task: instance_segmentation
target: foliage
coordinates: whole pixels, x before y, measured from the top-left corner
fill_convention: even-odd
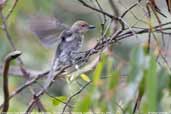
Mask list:
[[[1,23],[0,38],[0,88],[2,88],[3,79],[1,78],[3,74],[3,66],[5,57],[10,51],[15,50],[9,42],[9,36],[5,34],[8,32],[17,49],[23,52],[21,57],[23,65],[17,60],[11,64],[11,69],[9,72],[9,93],[15,96],[10,99],[9,98],[10,104],[9,112],[30,111],[36,112],[40,111],[59,112],[64,112],[68,111],[77,112],[109,112],[112,114],[131,114],[138,113],[146,114],[149,112],[169,112],[171,108],[171,84],[170,59],[168,54],[170,50],[168,36],[170,34],[170,19],[168,24],[167,19],[157,12],[158,10],[155,9],[153,0],[149,0],[144,7],[143,4],[143,0],[138,1],[130,6],[129,7],[127,5],[133,2],[132,0],[125,1],[123,4],[127,6],[128,10],[124,11],[123,15],[120,17],[112,10],[116,9],[112,5],[111,0],[109,5],[108,1],[98,0],[67,0],[52,0],[48,2],[45,0],[9,0],[0,2],[0,10],[1,14],[0,25]],[[96,31],[85,36],[84,51],[97,51],[84,60],[87,62],[83,68],[77,68],[78,73],[75,77],[74,73],[65,74],[64,77],[60,78],[53,82],[52,86],[45,90],[43,94],[36,99],[36,96],[44,86],[46,79],[44,78],[38,79],[27,87],[15,94],[15,91],[30,81],[34,80],[34,77],[28,77],[34,74],[41,74],[45,69],[49,69],[51,59],[54,53],[54,50],[45,48],[31,31],[29,28],[29,18],[36,14],[47,15],[62,18],[61,20],[67,24],[71,25],[76,20],[85,20],[96,25],[97,27]],[[15,6],[7,20],[4,22],[2,16],[7,17],[13,6]],[[0,91],[0,104],[3,103],[3,91]],[[123,12],[123,6],[118,4],[118,12]],[[30,109],[28,108],[33,101],[37,103]],[[4,30],[4,23],[7,25],[7,30]],[[85,67],[87,71],[81,70]],[[135,5],[135,9],[130,7]],[[94,59],[98,56],[99,60]],[[114,33],[118,32],[118,36]],[[169,12],[169,5],[167,5],[168,9]],[[24,70],[28,71],[28,75],[25,71]],[[94,10],[95,12],[91,11],[90,9]],[[21,74],[24,72],[24,76]]]

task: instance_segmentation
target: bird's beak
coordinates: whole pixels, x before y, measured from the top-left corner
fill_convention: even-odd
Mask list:
[[[93,25],[90,25],[89,24],[88,29],[94,29],[97,28]]]

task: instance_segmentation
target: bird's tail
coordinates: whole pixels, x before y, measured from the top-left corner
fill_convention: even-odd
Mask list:
[[[47,81],[49,82],[53,81],[55,76],[54,75],[55,71],[59,68],[59,59],[57,58],[55,58],[52,63],[51,68],[48,75]]]

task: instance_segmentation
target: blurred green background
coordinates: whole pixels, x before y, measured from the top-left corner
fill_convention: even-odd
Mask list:
[[[98,65],[95,70],[88,72],[87,75],[92,80],[96,81],[75,98],[73,104],[75,104],[74,111],[93,111],[91,110],[116,113],[118,110],[118,113],[123,111],[116,104],[123,104],[116,100],[121,99],[129,104],[126,105],[128,113],[133,106],[134,97],[131,92],[135,90],[131,85],[132,83],[135,88],[141,85],[137,77],[148,77],[145,75],[151,76],[149,83],[147,80],[147,97],[144,98],[143,104],[141,107],[143,113],[150,111],[171,111],[171,97],[169,93],[169,74],[165,68],[155,68],[158,66],[154,60],[153,54],[146,56],[143,50],[143,46],[146,42],[147,35],[141,35],[139,39],[133,38],[121,41],[112,47],[113,56],[108,56],[104,54],[101,61]],[[56,48],[50,49],[46,48],[41,44],[39,40],[31,31],[29,27],[29,18],[33,15],[40,14],[58,17],[63,22],[70,25],[77,20],[85,20],[91,24],[93,24],[98,28],[95,30],[87,33],[84,45],[85,50],[92,48],[100,37],[101,25],[102,20],[98,17],[102,16],[84,6],[76,0],[19,0],[16,7],[7,22],[9,32],[18,50],[22,51],[23,53],[21,57],[24,63],[27,68],[37,70],[39,71],[48,69],[51,63],[55,49]],[[56,96],[70,96],[80,88],[79,84],[84,85],[87,81],[79,77],[71,83],[64,80],[56,81],[54,85],[49,90],[49,94]],[[29,102],[32,97],[28,89],[26,89],[10,101],[10,111],[24,111],[28,105]],[[0,32],[0,63],[2,66],[5,57],[11,50],[10,45],[2,29]],[[63,104],[54,104],[55,100],[47,95],[44,95],[41,100],[48,111],[61,111]],[[14,91],[19,86],[25,82],[25,80],[16,76],[10,78],[10,92]],[[119,82],[118,79],[120,75],[125,75],[129,75],[127,89],[121,88],[119,92],[115,90]],[[116,2],[120,12],[121,13],[129,6],[137,0],[131,0],[123,1],[121,0]],[[107,12],[112,13],[110,6],[107,1],[101,0],[97,0]],[[130,14],[124,18],[131,27],[135,22],[135,18]],[[4,15],[7,14],[13,3],[13,0],[9,0],[3,10]],[[140,8],[136,8],[132,11],[140,18],[144,18],[144,15]],[[163,22],[170,20],[170,15],[166,11],[163,4],[161,4],[161,8],[165,13],[169,15],[169,18],[162,18]],[[109,75],[113,77],[102,80],[99,77],[101,76],[109,76]],[[3,100],[3,94],[0,90],[0,104]],[[38,91],[39,84],[34,84],[33,88]],[[147,26],[141,23],[138,23],[137,26]],[[0,78],[0,87],[2,87],[2,78]],[[167,78],[161,78],[160,75],[162,75]],[[93,2],[89,2],[93,7]],[[15,61],[12,65],[17,65]],[[155,18],[152,22],[156,23]],[[161,86],[159,86],[159,82],[161,82]],[[151,94],[149,90],[153,91]],[[160,41],[160,35],[158,35]],[[147,64],[147,67],[143,67]],[[150,101],[151,98],[154,101]],[[130,100],[129,97],[129,92],[130,94]]]

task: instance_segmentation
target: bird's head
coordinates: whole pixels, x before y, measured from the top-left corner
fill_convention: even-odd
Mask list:
[[[71,27],[71,30],[75,32],[83,33],[87,32],[87,31],[95,28],[95,26],[93,25],[88,24],[86,21],[78,20],[80,21],[76,21]]]

